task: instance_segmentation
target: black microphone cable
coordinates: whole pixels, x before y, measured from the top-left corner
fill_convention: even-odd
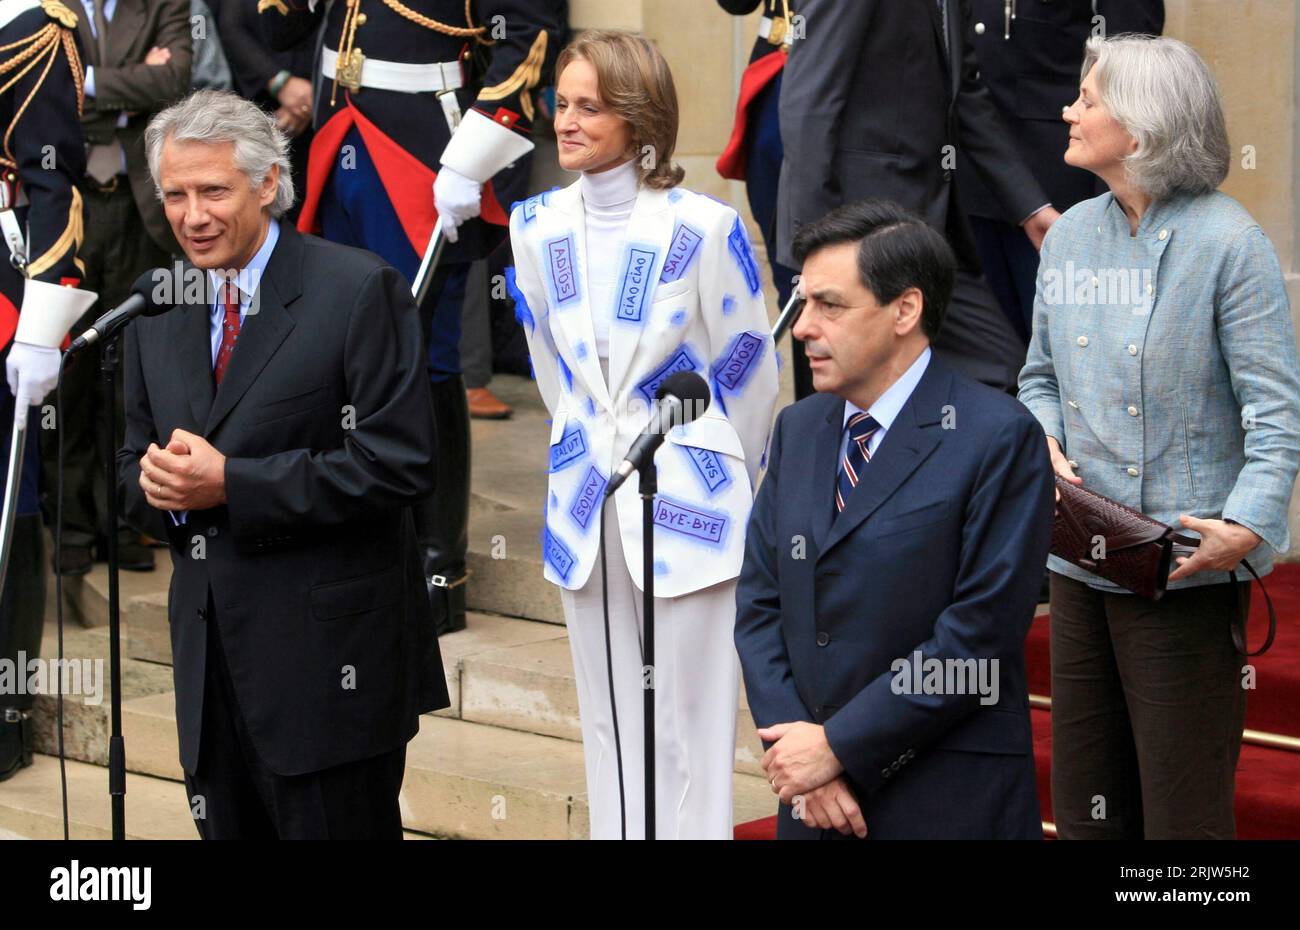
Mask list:
[[[603,615],[609,691],[613,724],[619,791],[621,828],[621,839],[627,841],[626,798],[614,680],[607,580],[605,514],[605,507],[610,498],[603,496],[599,515],[600,525],[600,535],[599,542]]]

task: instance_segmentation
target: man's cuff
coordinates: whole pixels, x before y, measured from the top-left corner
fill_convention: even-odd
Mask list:
[[[1048,202],[1034,210],[1022,219],[1018,225],[1023,226],[1032,218],[1048,208],[1052,207],[1052,203]]]
[[[88,97],[96,97],[95,82],[95,70],[94,66],[87,66],[85,72],[83,83],[84,95]]]

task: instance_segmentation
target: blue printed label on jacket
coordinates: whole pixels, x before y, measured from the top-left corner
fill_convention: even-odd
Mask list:
[[[685,224],[678,224],[668,249],[660,279],[661,283],[675,282],[681,279],[689,269],[698,251],[703,236]]]
[[[708,493],[712,495],[731,484],[731,476],[720,454],[711,450],[690,446],[679,446],[690,461]]]
[[[699,367],[688,349],[684,345],[650,375],[638,385],[638,390],[643,396],[648,404],[654,404],[656,393],[659,387],[670,375],[683,371],[698,371]]]
[[[606,480],[594,466],[589,466],[586,474],[581,481],[569,510],[569,514],[582,530],[587,531],[592,521],[592,515],[599,511]]]
[[[543,553],[545,561],[565,583],[567,583],[574,567],[576,560],[573,554],[555,534],[548,528],[545,533],[543,544]]]
[[[553,298],[557,307],[561,307],[578,300],[579,296],[574,241],[570,234],[560,238],[548,241],[545,247]]]
[[[657,255],[654,250],[633,246],[628,249],[628,256],[623,270],[616,308],[616,318],[623,321],[640,323],[651,286],[650,277]]]
[[[738,216],[728,236],[728,248],[745,278],[748,289],[752,295],[759,295],[761,288],[761,282],[756,262],[749,241],[748,236]]]
[[[550,447],[550,472],[558,471],[572,464],[587,454],[587,448],[584,433],[579,423],[567,424],[559,441]]]
[[[668,530],[716,546],[722,546],[728,522],[728,516],[688,506],[661,496],[656,499],[654,514],[654,524]]]
[[[765,344],[764,336],[751,332],[740,332],[732,341],[713,367],[713,372],[716,382],[728,391],[734,393],[740,390],[752,375],[763,355]]]

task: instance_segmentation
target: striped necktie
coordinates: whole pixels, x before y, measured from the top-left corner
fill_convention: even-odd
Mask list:
[[[870,461],[868,446],[871,437],[880,427],[879,423],[867,413],[859,412],[850,418],[845,427],[848,436],[848,440],[839,470],[835,495],[836,515],[844,510],[849,500],[852,491],[857,485],[865,467]]]

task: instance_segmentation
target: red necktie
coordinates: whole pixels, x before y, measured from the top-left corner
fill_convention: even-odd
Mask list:
[[[231,282],[226,284],[224,305],[225,309],[221,333],[221,341],[214,368],[214,381],[219,386],[222,382],[240,332],[240,306],[238,286]]]

